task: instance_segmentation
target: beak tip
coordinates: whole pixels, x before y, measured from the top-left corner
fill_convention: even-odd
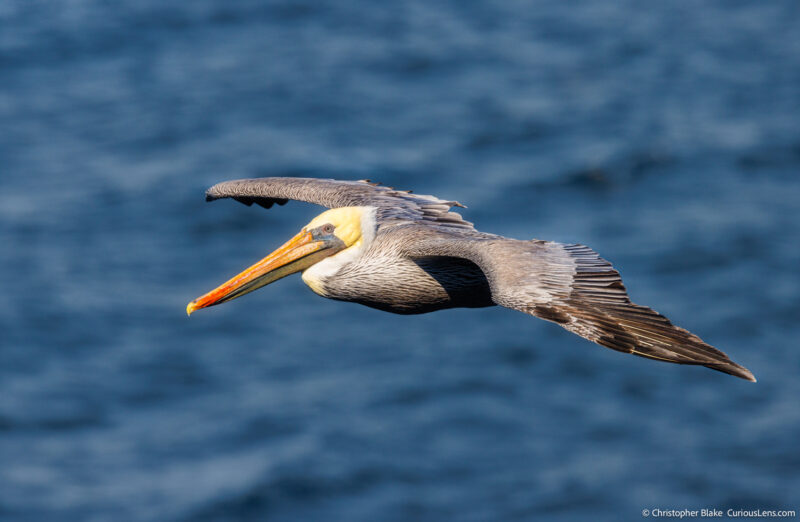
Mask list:
[[[186,307],[187,316],[191,316],[194,311],[222,303],[243,295],[292,273],[304,270],[308,265],[300,262],[305,259],[312,260],[317,259],[309,256],[315,252],[328,248],[324,241],[317,240],[304,228],[300,233],[263,259],[213,290],[189,302]]]

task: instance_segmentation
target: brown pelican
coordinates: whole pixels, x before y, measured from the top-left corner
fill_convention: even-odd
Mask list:
[[[606,347],[652,359],[690,365],[701,365],[755,382],[753,374],[693,334],[672,324],[668,319],[649,308],[632,303],[617,271],[588,246],[537,240],[518,240],[481,232],[450,208],[462,204],[360,181],[292,178],[262,178],[227,181],[211,187],[206,194],[207,201],[230,197],[249,206],[255,203],[266,208],[295,199],[328,207],[285,244],[243,272],[187,305],[187,313],[231,300],[301,270],[303,281],[316,293],[327,298],[354,302],[397,314],[415,314],[456,307],[482,307],[500,305],[556,323],[571,332]]]

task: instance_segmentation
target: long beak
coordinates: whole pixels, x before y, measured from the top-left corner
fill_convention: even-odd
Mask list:
[[[335,253],[346,245],[333,235],[333,239],[315,239],[310,232],[303,230],[301,232],[263,259],[213,290],[189,303],[186,310],[188,315],[199,309],[223,303],[244,295],[270,283],[296,272],[304,270],[323,258]]]

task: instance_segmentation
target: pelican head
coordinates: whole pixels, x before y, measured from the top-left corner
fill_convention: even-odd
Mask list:
[[[239,297],[291,274],[303,271],[306,283],[317,291],[312,278],[305,278],[305,270],[325,260],[338,258],[337,266],[350,259],[363,249],[365,240],[370,241],[374,235],[374,210],[370,207],[342,207],[328,210],[317,216],[296,235],[269,255],[208,293],[190,302],[187,306],[187,314],[191,315],[195,310],[223,303]]]

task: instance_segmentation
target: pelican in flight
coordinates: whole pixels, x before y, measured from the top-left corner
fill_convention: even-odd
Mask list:
[[[206,194],[207,201],[230,197],[249,206],[255,203],[266,208],[292,200],[311,202],[328,208],[275,251],[220,286],[187,304],[187,313],[235,299],[293,273],[302,272],[302,280],[317,294],[332,299],[354,302],[397,314],[416,314],[457,307],[477,308],[499,305],[554,322],[569,331],[607,348],[644,357],[679,364],[700,365],[755,382],[752,372],[730,360],[728,356],[651,309],[631,302],[617,270],[588,246],[539,240],[518,240],[478,231],[451,207],[464,207],[460,203],[398,190],[368,182],[276,177],[226,181],[209,188]]]

